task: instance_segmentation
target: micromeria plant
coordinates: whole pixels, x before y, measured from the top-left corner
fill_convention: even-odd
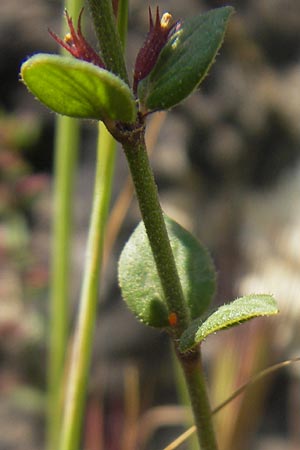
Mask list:
[[[200,346],[210,334],[237,325],[254,317],[277,314],[277,304],[271,295],[252,295],[240,298],[222,306],[213,312],[208,312],[215,291],[216,276],[212,261],[207,251],[198,240],[162,211],[144,140],[147,116],[155,111],[168,110],[181,102],[195,90],[206,76],[221,46],[233,8],[228,6],[215,9],[190,19],[175,21],[168,12],[161,16],[157,6],[154,18],[149,7],[149,31],[145,41],[136,58],[131,89],[124,59],[122,44],[117,26],[118,2],[109,0],[88,0],[89,5],[101,53],[94,50],[84,37],[81,28],[82,10],[75,26],[71,17],[65,12],[69,33],[62,39],[49,29],[50,35],[73,57],[48,54],[36,54],[23,63],[20,77],[29,90],[45,105],[56,113],[71,117],[102,121],[113,138],[121,144],[127,159],[140,209],[142,220],[126,244],[119,261],[119,281],[124,299],[135,316],[146,325],[167,331],[172,341],[175,353],[182,368],[189,394],[201,450],[217,450],[217,446],[201,359]],[[62,427],[58,448],[62,450],[77,450],[79,446],[87,373],[92,343],[86,336],[91,336],[96,313],[97,287],[101,255],[95,256],[98,232],[93,210],[84,281],[78,322],[79,330],[75,339],[67,390]],[[97,203],[97,189],[95,189],[94,208]],[[96,168],[96,182],[101,173]],[[83,363],[82,354],[87,354]]]

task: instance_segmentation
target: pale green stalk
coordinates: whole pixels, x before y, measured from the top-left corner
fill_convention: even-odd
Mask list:
[[[61,396],[65,354],[68,342],[69,324],[69,293],[70,279],[69,275],[70,269],[70,242],[72,230],[72,195],[74,175],[76,168],[79,132],[78,123],[70,118],[62,118],[66,120],[59,118],[56,125],[55,165],[54,176],[54,197],[53,230],[52,271],[50,309],[49,352],[48,381],[48,400],[47,448],[51,450],[55,447],[60,430],[62,400]]]
[[[99,280],[101,271],[104,237],[108,213],[115,162],[116,148],[116,143],[102,122],[99,125],[99,131],[94,193],[91,220],[87,245],[86,262],[84,268],[84,276],[79,307],[79,313],[75,331],[69,372],[67,379],[64,414],[58,450],[75,450],[79,448],[82,426],[88,375],[93,345],[93,335],[95,327],[99,286]],[[119,16],[118,20],[120,40],[124,49],[126,29],[123,25],[127,22],[127,18]],[[121,15],[127,13],[127,9],[123,6],[120,11]],[[127,4],[127,0],[121,2]]]
[[[54,183],[52,248],[50,299],[49,353],[48,370],[48,397],[47,420],[47,449],[52,450],[56,447],[61,421],[61,381],[63,376],[65,353],[67,346],[69,330],[69,299],[70,245],[72,230],[72,209],[73,205],[72,196],[77,160],[79,140],[79,124],[77,120],[67,117],[57,116],[55,130],[54,163]],[[82,0],[66,0],[65,5],[72,17],[77,17],[82,6]],[[66,32],[65,18],[61,29]]]
[[[70,369],[67,377],[64,416],[59,446],[59,450],[78,450],[80,440],[89,366],[93,344],[93,334],[95,326],[98,297],[99,279],[101,267],[104,236],[110,198],[115,156],[115,143],[102,123],[100,123],[100,137],[98,145],[95,179],[94,196],[84,272],[84,277],[80,300],[78,320],[76,326],[72,351]]]

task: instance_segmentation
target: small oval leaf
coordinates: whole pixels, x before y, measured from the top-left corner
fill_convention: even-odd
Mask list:
[[[165,327],[170,325],[169,314],[147,236],[143,223],[141,222],[131,236],[124,248],[119,261],[119,281],[123,296],[129,307],[138,319],[145,323],[154,327]],[[210,256],[206,250],[192,235],[173,220],[165,216],[165,220],[185,298],[192,319],[200,316],[208,307],[215,290],[215,271]]]
[[[226,304],[220,307],[208,317],[205,321],[195,320],[182,335],[180,341],[180,351],[184,352],[189,350],[201,342],[209,335],[218,331],[232,327],[256,317],[263,316],[274,315],[278,313],[278,309],[277,304],[272,295],[257,294],[253,294],[238,299],[228,304]]]
[[[134,122],[137,114],[135,101],[129,87],[119,78],[115,75],[90,63],[72,58],[57,55],[37,54],[26,61],[21,68],[21,78],[27,87],[41,102],[54,111],[60,114],[77,118],[85,118],[101,120],[109,119],[127,122]]]
[[[213,10],[185,21],[183,23],[180,29],[175,33],[171,37],[160,53],[158,60],[153,69],[147,77],[139,83],[138,90],[138,95],[141,103],[148,111],[155,110],[165,110],[170,108],[182,101],[194,91],[207,74],[210,67],[213,63],[217,53],[223,41],[226,28],[230,16],[234,10],[232,7],[228,6]]]

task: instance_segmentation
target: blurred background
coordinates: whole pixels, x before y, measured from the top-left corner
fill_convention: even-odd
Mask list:
[[[270,319],[260,319],[211,337],[202,347],[210,386],[212,405],[216,406],[253,375],[273,363],[300,355],[300,4],[297,0],[242,0],[238,1],[204,0],[161,0],[159,10],[171,12],[175,19],[189,17],[211,8],[231,4],[236,10],[219,56],[199,91],[167,115],[159,113],[149,118],[148,137],[152,161],[165,211],[197,236],[212,252],[218,274],[218,290],[214,302],[214,306],[248,293],[273,293],[280,304],[280,316]],[[25,58],[37,52],[57,53],[57,46],[47,32],[48,26],[59,34],[63,5],[57,0],[0,1],[0,450],[41,450],[44,442],[50,247],[51,227],[54,116],[36,101],[19,81],[19,66]],[[110,226],[122,225],[116,237],[109,235],[99,302],[99,319],[96,333],[85,421],[83,450],[161,450],[185,429],[189,418],[180,401],[168,339],[162,333],[148,329],[136,322],[122,302],[117,284],[117,261],[122,247],[139,220],[138,209],[129,189],[124,205],[128,210],[123,221],[118,209]],[[295,364],[254,385],[215,417],[221,450],[300,450],[300,367]],[[74,233],[72,248],[72,291],[70,309],[74,320],[80,287],[91,201],[97,129],[93,122],[82,122],[82,141],[75,194]],[[128,68],[131,74],[135,56],[148,30],[148,1],[130,0]],[[118,154],[113,201],[123,192],[128,172],[121,150]],[[193,442],[188,441],[180,449],[193,449]],[[93,41],[94,36],[87,22],[87,33]]]

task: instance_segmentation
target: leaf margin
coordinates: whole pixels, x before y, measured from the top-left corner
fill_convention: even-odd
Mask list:
[[[182,353],[190,350],[203,341],[211,334],[231,328],[254,318],[274,315],[278,314],[279,310],[273,295],[269,294],[251,294],[239,298],[229,303],[222,305],[204,320],[198,319],[194,320],[190,325],[183,333],[180,339],[179,349]],[[224,314],[231,315],[231,317],[224,317]]]
[[[134,122],[137,114],[136,103],[131,90],[126,83],[114,74],[91,63],[66,56],[42,53],[38,53],[30,57],[21,65],[20,78],[30,92],[43,104],[53,111],[59,114],[71,117],[85,119],[108,120],[119,120],[128,123]],[[100,91],[105,88],[112,96],[103,94],[102,105],[100,95],[97,96],[97,87]],[[82,85],[77,84],[72,78],[72,76],[76,78],[76,74],[81,74],[83,81]],[[90,86],[94,85],[95,91],[88,93],[85,89],[85,83],[89,83]],[[71,92],[71,96],[66,95],[62,97],[63,89],[59,86],[59,82],[64,86],[66,91]],[[77,105],[72,113],[70,105],[73,96],[73,100]],[[61,73],[62,80],[58,80],[58,76],[54,70]],[[51,86],[51,81],[57,81],[57,86]],[[60,100],[54,97],[57,93],[61,96]],[[40,70],[43,77],[36,76]],[[52,76],[53,80],[51,80],[49,69],[52,70]],[[120,108],[120,101],[123,100],[123,108]],[[113,93],[115,89],[117,97],[113,98]],[[48,91],[45,95],[45,86]],[[86,73],[87,79],[83,79]],[[80,104],[80,97],[82,101]]]

